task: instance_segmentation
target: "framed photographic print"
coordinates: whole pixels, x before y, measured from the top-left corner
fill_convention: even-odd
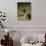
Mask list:
[[[31,2],[17,2],[17,20],[18,20],[22,21],[20,20],[24,21],[31,20],[31,15],[32,9]]]

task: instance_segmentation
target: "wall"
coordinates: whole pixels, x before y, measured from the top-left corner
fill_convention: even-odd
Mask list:
[[[46,5],[46,0],[42,1],[44,0],[32,0],[32,20],[30,21],[17,21],[17,2],[21,2],[19,1],[24,2],[25,1],[26,2],[30,2],[30,0],[0,0],[0,10],[5,11],[7,16],[8,21],[5,26],[8,27],[46,27],[46,7],[45,3]]]

